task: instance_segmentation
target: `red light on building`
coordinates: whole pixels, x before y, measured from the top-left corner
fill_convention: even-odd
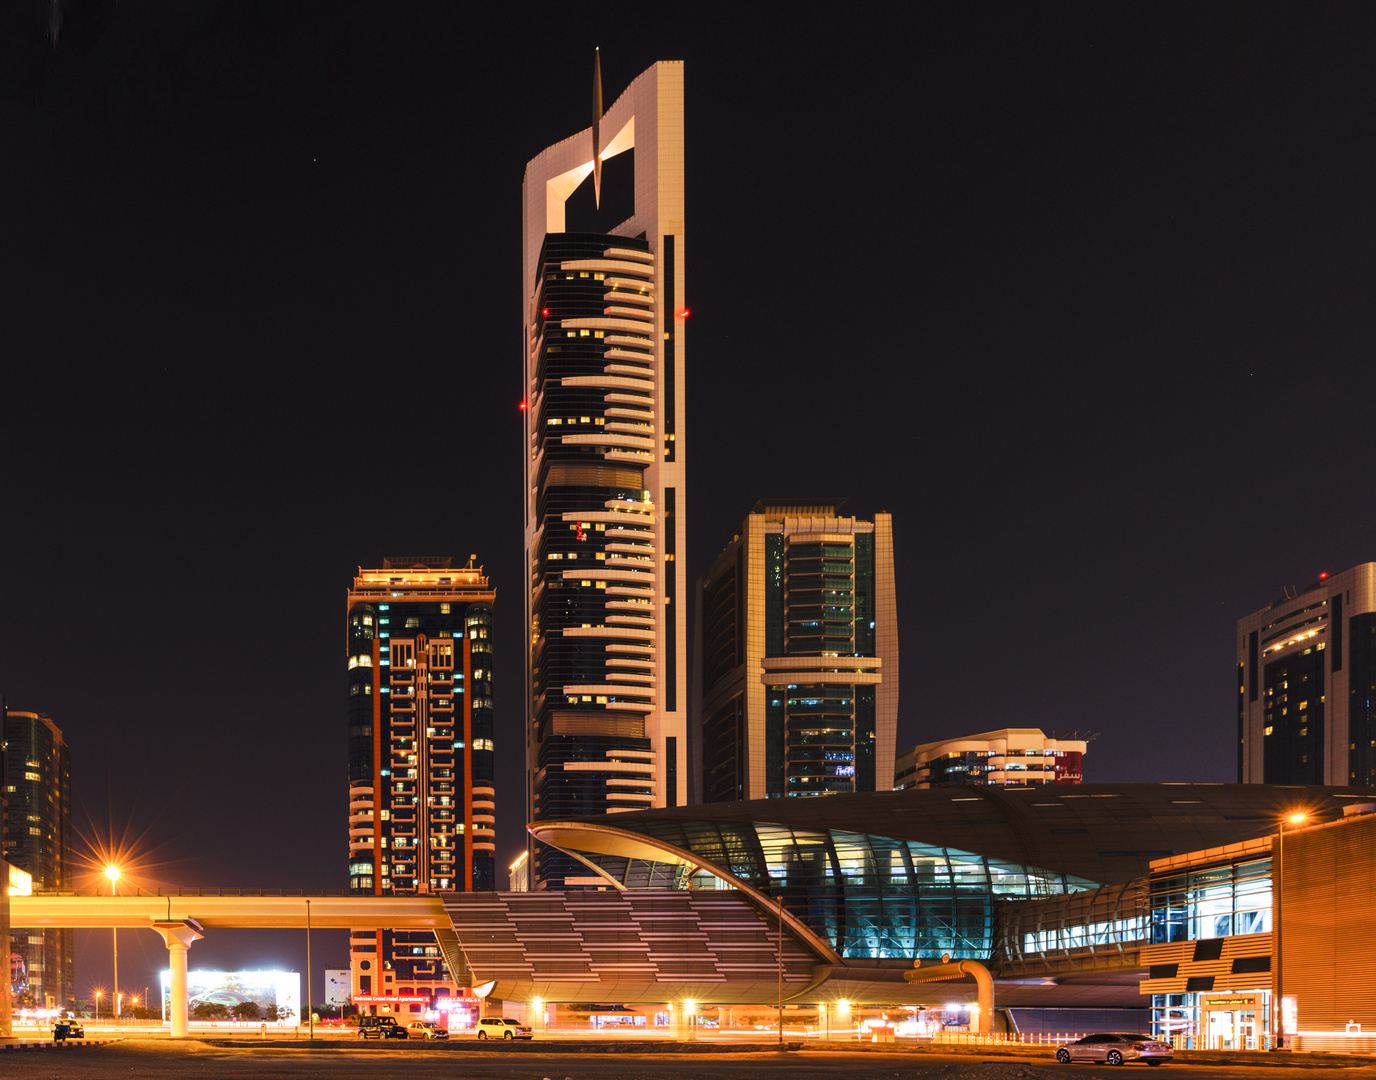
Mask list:
[[[687,318],[690,313],[689,309],[685,308],[678,315],[679,318]]]
[[[542,308],[542,317],[548,317],[549,313],[549,308]]]
[[[519,410],[525,411],[528,407],[528,402],[524,400],[519,403]]]
[[[1320,580],[1326,579],[1329,576],[1327,572],[1322,572],[1318,575]]]

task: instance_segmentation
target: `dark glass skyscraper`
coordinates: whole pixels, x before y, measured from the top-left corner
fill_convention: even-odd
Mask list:
[[[43,713],[8,710],[5,717],[6,763],[5,794],[8,805],[4,843],[6,861],[31,875],[33,893],[66,891],[73,889],[70,758],[61,730]],[[76,998],[73,967],[75,933],[70,929],[21,928],[10,931],[10,953],[18,958],[23,987],[16,986],[18,1001],[40,1007],[65,1007]]]
[[[349,789],[349,879],[351,891],[379,895],[408,895],[495,890],[495,825],[492,612],[495,595],[480,567],[451,568],[449,557],[391,557],[377,570],[360,569],[347,600],[347,666]],[[457,990],[432,933],[355,931],[351,941],[354,996],[453,994]]]

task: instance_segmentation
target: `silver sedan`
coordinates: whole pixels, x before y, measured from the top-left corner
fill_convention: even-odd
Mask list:
[[[1169,1043],[1156,1040],[1150,1036],[1131,1033],[1094,1033],[1060,1047],[1056,1052],[1056,1060],[1063,1064],[1079,1061],[1105,1062],[1116,1066],[1132,1061],[1142,1061],[1154,1066],[1173,1060],[1173,1051]]]

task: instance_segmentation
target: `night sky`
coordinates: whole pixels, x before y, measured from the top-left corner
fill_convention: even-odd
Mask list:
[[[1234,620],[1318,575],[1376,558],[1372,483],[1376,261],[1376,8],[1357,4],[1035,5],[785,5],[723,16],[715,6],[510,5],[508,20],[468,4],[64,2],[55,46],[45,0],[0,5],[0,688],[12,708],[49,712],[71,743],[78,830],[88,839],[137,838],[143,885],[343,889],[347,864],[343,604],[353,570],[390,554],[477,554],[497,587],[498,867],[523,847],[520,180],[527,159],[588,124],[593,46],[600,46],[607,103],[656,59],[686,61],[688,422],[689,579],[695,582],[758,496],[849,496],[848,512],[895,514],[902,670],[899,745],[1014,725],[1098,733],[1085,762],[1088,781],[1235,780]],[[192,967],[304,965],[303,935],[215,932],[192,949]],[[166,954],[151,933],[121,935],[121,987],[150,985]],[[109,984],[109,934],[79,934],[78,989]],[[346,965],[344,935],[320,935],[315,967]]]

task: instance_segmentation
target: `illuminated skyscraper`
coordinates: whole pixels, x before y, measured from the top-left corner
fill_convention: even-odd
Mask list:
[[[687,797],[685,569],[678,557],[684,548],[684,368],[683,64],[665,62],[645,70],[603,114],[599,78],[595,85],[592,126],[547,149],[527,164],[524,183],[525,442],[527,598],[528,792],[531,819],[575,816],[683,804]],[[606,883],[565,854],[537,845],[533,851],[535,888]]]
[[[4,740],[8,745],[4,780],[7,809],[3,858],[31,876],[34,893],[72,890],[72,836],[69,750],[59,727],[44,713],[6,710]],[[18,928],[9,934],[10,954],[20,960],[13,970],[21,973],[20,998],[37,1007],[65,1007],[76,999],[73,966],[75,933],[70,929]],[[8,889],[8,882],[0,877],[0,887]]]
[[[449,557],[390,557],[377,570],[360,569],[347,598],[347,664],[349,788],[349,883],[352,892],[379,895],[408,895],[495,890],[494,773],[492,610],[496,595],[480,567],[451,568]],[[432,933],[354,931],[351,942],[354,996],[453,994],[456,989]]]
[[[1370,786],[1376,783],[1376,563],[1368,562],[1334,574],[1325,573],[1302,590],[1292,588],[1264,609],[1238,620],[1236,643],[1238,780],[1245,783]]]
[[[838,515],[844,500],[759,501],[698,584],[695,666],[697,729],[694,751],[703,803],[891,789],[894,766],[899,688],[897,619],[891,515],[877,513],[872,521]]]

